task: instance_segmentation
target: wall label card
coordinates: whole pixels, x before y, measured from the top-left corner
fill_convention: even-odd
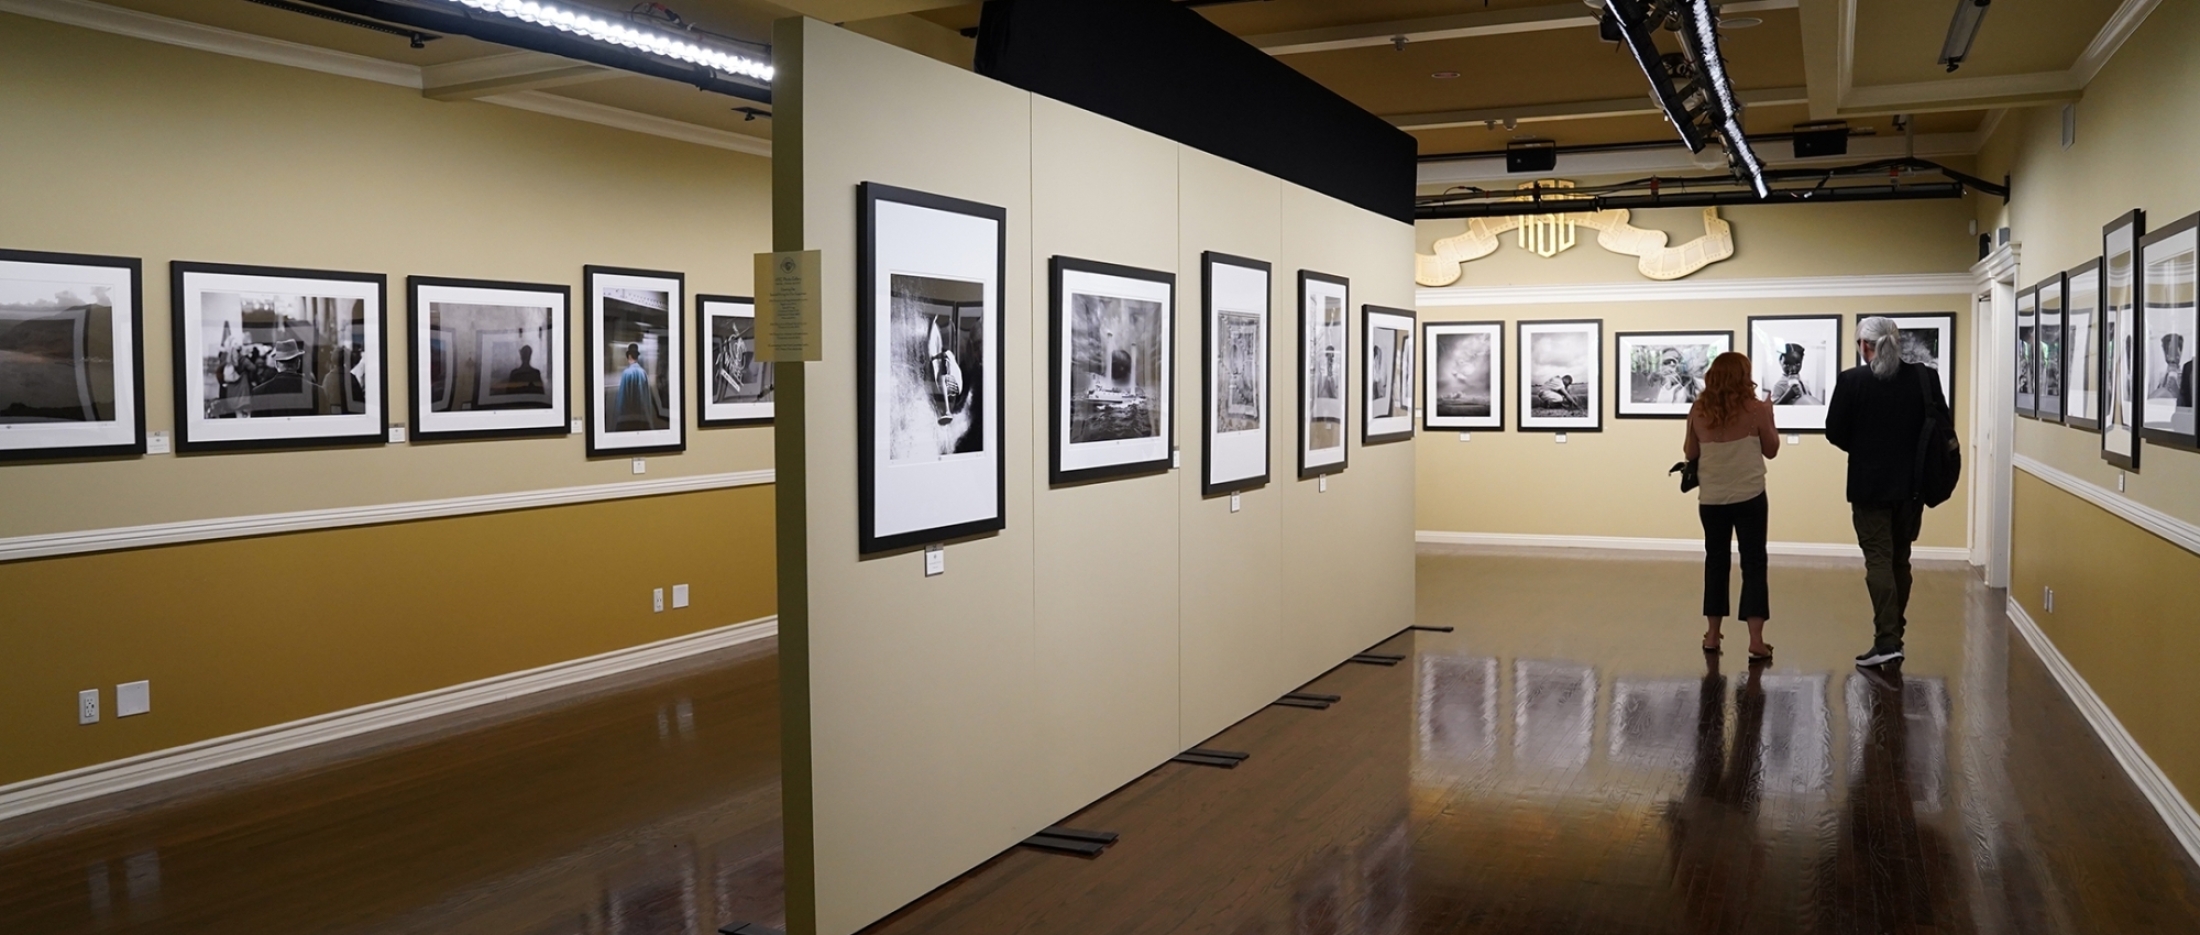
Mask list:
[[[762,310],[756,321],[758,358],[772,363],[822,360],[821,261],[821,253],[815,250],[755,254],[755,280]]]

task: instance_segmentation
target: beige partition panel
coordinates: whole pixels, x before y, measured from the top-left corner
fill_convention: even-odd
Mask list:
[[[851,933],[1102,796],[1412,620],[1412,460],[1405,444],[1361,457],[1323,493],[1295,479],[1295,263],[1352,276],[1370,300],[1403,306],[1410,291],[1412,229],[1144,132],[812,20],[780,26],[776,246],[823,251],[824,358],[782,383],[780,471],[807,485],[782,511],[783,587],[782,630],[788,676],[789,925],[794,932]],[[1008,210],[1003,375],[1008,494],[1006,531],[947,544],[945,575],[926,578],[917,551],[859,560],[856,550],[856,189],[867,180],[1001,206]],[[1050,259],[1060,255],[1176,274],[1177,443],[1185,454],[1180,471],[1057,487],[1049,486]],[[1199,496],[1200,252],[1205,249],[1276,263],[1272,480],[1230,513],[1228,499]]]

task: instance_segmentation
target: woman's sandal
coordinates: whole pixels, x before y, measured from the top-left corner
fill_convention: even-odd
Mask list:
[[[1765,644],[1765,652],[1759,653],[1753,651],[1749,653],[1748,658],[1752,661],[1770,661],[1773,657],[1773,650],[1776,648],[1770,644]]]
[[[1723,639],[1723,635],[1716,637],[1708,637],[1708,642],[1701,647],[1703,651],[1708,654],[1721,654],[1722,651],[1719,644]]]

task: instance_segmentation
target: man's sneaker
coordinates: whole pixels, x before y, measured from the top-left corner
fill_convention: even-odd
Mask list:
[[[1902,660],[1905,656],[1900,649],[1884,650],[1875,648],[1855,657],[1856,665],[1863,667],[1876,667],[1891,662]]]

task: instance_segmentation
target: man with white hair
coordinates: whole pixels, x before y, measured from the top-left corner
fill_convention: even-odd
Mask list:
[[[1874,667],[1902,660],[1906,607],[1911,588],[1910,552],[1920,528],[1923,510],[1921,445],[1927,419],[1952,426],[1952,417],[1933,369],[1901,360],[1899,327],[1889,318],[1873,316],[1858,323],[1857,344],[1862,364],[1839,374],[1826,417],[1827,441],[1848,453],[1846,492],[1852,507],[1852,519],[1866,563],[1866,582],[1874,610],[1874,645],[1855,659],[1859,666]]]

